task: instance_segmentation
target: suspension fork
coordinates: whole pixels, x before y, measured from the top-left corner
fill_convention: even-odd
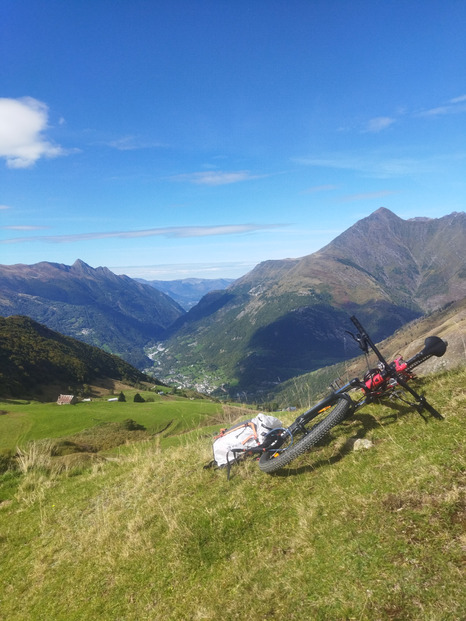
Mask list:
[[[424,395],[421,395],[414,390],[411,386],[409,386],[408,382],[399,376],[398,374],[394,373],[393,375],[400,386],[409,393],[413,396],[416,401],[414,405],[419,414],[426,420],[424,414],[423,416],[423,411],[426,410],[433,416],[438,419],[444,420],[444,417],[434,408],[429,404]]]

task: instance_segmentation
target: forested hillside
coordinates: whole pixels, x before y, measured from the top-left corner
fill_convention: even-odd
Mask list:
[[[53,331],[27,317],[14,316],[6,318],[0,317],[0,397],[22,397],[33,396],[40,397],[45,387],[53,385],[65,392],[71,388],[81,391],[84,384],[90,384],[97,379],[108,378],[121,380],[130,384],[150,380],[147,376],[117,356],[109,354],[99,349]]]

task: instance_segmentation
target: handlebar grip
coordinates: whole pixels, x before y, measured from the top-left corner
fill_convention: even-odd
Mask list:
[[[350,317],[350,319],[357,329],[360,331],[361,335],[365,335],[365,331],[362,325],[356,317],[354,315]]]

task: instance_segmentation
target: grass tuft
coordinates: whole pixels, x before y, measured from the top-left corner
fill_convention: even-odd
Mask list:
[[[21,473],[25,474],[33,470],[41,470],[48,473],[51,469],[54,444],[53,440],[43,440],[41,441],[31,442],[24,448],[17,447],[16,458],[18,467]]]

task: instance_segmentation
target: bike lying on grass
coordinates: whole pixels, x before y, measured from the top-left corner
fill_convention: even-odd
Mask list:
[[[424,349],[405,362],[400,356],[390,363],[386,361],[356,317],[350,319],[358,330],[357,334],[349,333],[357,342],[367,358],[370,349],[375,353],[379,361],[377,367],[368,371],[363,379],[355,378],[334,391],[317,404],[302,414],[288,428],[274,429],[268,433],[261,445],[251,451],[254,454],[260,453],[259,464],[260,469],[269,474],[277,471],[307,451],[324,437],[333,428],[365,405],[387,397],[396,398],[416,408],[421,415],[426,411],[436,418],[443,419],[442,415],[429,404],[423,395],[420,395],[407,383],[415,377],[412,370],[433,356],[442,357],[447,349],[447,342],[436,336],[430,336],[425,339]],[[351,398],[348,393],[356,388],[362,391],[360,398]],[[408,401],[410,395],[414,401]]]

